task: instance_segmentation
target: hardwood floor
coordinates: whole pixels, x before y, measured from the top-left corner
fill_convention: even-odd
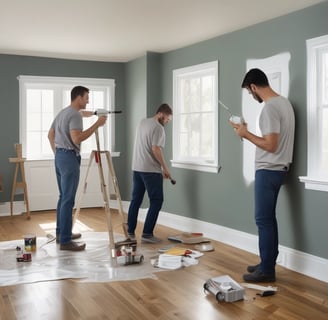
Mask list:
[[[156,273],[157,280],[151,279],[102,283],[84,283],[73,280],[52,281],[4,287],[0,287],[0,320],[23,319],[76,319],[151,320],[155,319],[172,320],[253,319],[308,319],[319,320],[328,319],[328,284],[277,266],[277,282],[273,285],[278,287],[278,291],[274,296],[259,297],[254,290],[246,289],[246,299],[232,303],[216,301],[214,295],[206,295],[203,290],[204,282],[209,278],[222,275],[228,275],[238,282],[242,282],[242,276],[247,265],[257,263],[257,256],[224,244],[213,241],[215,252],[206,252],[197,265],[173,271],[167,271]],[[31,232],[43,237],[54,225],[55,215],[53,211],[32,213],[28,221],[25,216],[0,217],[0,241],[20,239],[22,235]],[[82,209],[78,220],[95,231],[107,231],[103,209]],[[155,230],[156,235],[164,239],[178,231],[158,225]],[[166,240],[154,247],[162,247],[173,242]],[[136,233],[139,240],[141,227],[140,222]],[[113,211],[113,217],[117,220],[117,213]],[[194,247],[185,245],[186,248]]]

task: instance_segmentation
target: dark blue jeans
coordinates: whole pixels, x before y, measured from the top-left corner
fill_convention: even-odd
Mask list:
[[[274,273],[276,261],[279,252],[278,249],[278,228],[276,216],[276,207],[279,190],[283,184],[286,173],[285,171],[261,170],[256,170],[255,177],[255,220],[258,228],[259,244],[259,250],[261,261],[261,270],[265,273]]]
[[[55,156],[55,165],[57,181],[59,192],[59,198],[57,204],[57,215],[56,234],[60,236],[60,243],[66,243],[71,240],[72,228],[72,216],[76,193],[78,187],[80,174],[80,169],[81,157],[71,150],[57,148]]]
[[[129,207],[128,216],[128,233],[134,234],[137,224],[138,213],[144,197],[146,189],[148,194],[150,204],[146,217],[143,230],[143,235],[148,236],[152,236],[155,225],[156,225],[157,219],[163,203],[163,177],[161,173],[155,173],[141,172],[133,171],[133,183],[132,200]]]

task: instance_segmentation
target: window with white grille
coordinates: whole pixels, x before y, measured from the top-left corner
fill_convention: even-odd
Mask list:
[[[173,70],[173,155],[172,166],[203,171],[214,172],[218,172],[218,107],[217,103],[218,99],[218,62],[214,61],[185,68]]]
[[[307,100],[308,142],[307,146],[308,154],[307,158],[308,162],[306,177],[300,177],[300,180],[305,183],[306,188],[315,190],[328,191],[328,35],[307,40],[307,64],[308,68],[307,73]]]
[[[111,79],[72,78],[52,77],[24,76],[19,76],[20,98],[20,140],[22,144],[24,157],[30,160],[39,160],[52,158],[53,154],[47,137],[50,126],[54,118],[59,111],[70,104],[70,94],[71,90],[74,86],[81,85],[89,88],[89,103],[86,110],[106,109],[111,111],[114,107],[114,94],[115,82]],[[110,117],[104,127],[99,128],[100,145],[107,150],[113,150],[114,146],[114,127],[115,129],[114,117]],[[96,143],[94,138],[91,137],[81,143],[81,153],[82,157],[88,157],[91,151],[96,149]],[[93,116],[88,118],[83,118],[83,126],[86,130],[96,120]]]

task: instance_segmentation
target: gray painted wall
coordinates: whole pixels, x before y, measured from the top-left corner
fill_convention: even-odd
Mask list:
[[[172,102],[172,71],[178,68],[219,59],[219,91],[220,99],[228,104],[236,114],[241,114],[241,82],[245,73],[247,59],[260,59],[284,52],[291,52],[290,69],[290,90],[289,97],[295,109],[297,122],[294,161],[287,183],[281,190],[277,208],[280,232],[280,244],[328,259],[327,238],[328,215],[327,210],[327,194],[323,192],[305,190],[303,184],[299,182],[298,177],[306,174],[307,154],[306,75],[306,39],[328,34],[328,2],[282,17],[181,49],[162,55],[163,99]],[[257,234],[253,219],[254,204],[253,199],[253,185],[247,186],[243,180],[242,167],[242,145],[233,133],[224,112],[220,112],[219,148],[221,169],[219,174],[212,174],[180,169],[172,170],[178,182],[174,189],[167,187],[165,204],[163,210],[221,225],[250,233]],[[169,142],[166,149],[171,150],[173,145]]]
[[[307,157],[306,70],[306,39],[328,34],[328,2],[301,11],[184,48],[163,54],[148,53],[143,57],[125,64],[115,63],[107,63],[0,55],[0,109],[2,113],[0,120],[1,151],[0,156],[0,171],[3,175],[6,191],[0,194],[0,202],[9,200],[14,167],[7,161],[14,153],[14,143],[18,142],[19,128],[18,82],[16,78],[19,74],[31,75],[85,77],[116,78],[116,103],[123,111],[123,115],[117,117],[116,135],[117,139],[117,151],[121,151],[121,157],[114,160],[115,169],[118,177],[122,199],[131,200],[131,161],[133,144],[136,126],[142,117],[152,116],[159,103],[166,102],[172,105],[172,73],[174,69],[219,59],[219,90],[220,98],[233,108],[234,112],[241,113],[241,92],[240,84],[245,72],[246,60],[252,58],[263,58],[287,51],[291,53],[290,70],[290,99],[294,106],[297,120],[294,161],[287,183],[282,189],[277,206],[280,234],[280,243],[285,246],[328,259],[327,238],[328,215],[327,210],[327,194],[324,192],[305,190],[303,184],[299,182],[298,177],[306,174]],[[253,185],[246,187],[242,174],[242,147],[240,142],[234,135],[227,121],[226,115],[220,111],[219,147],[221,171],[217,174],[172,168],[172,174],[178,181],[174,187],[165,181],[165,196],[164,211],[221,225],[249,233],[257,234],[253,219]],[[165,154],[167,162],[172,158],[172,125],[167,126],[167,143]]]
[[[125,112],[124,108],[125,102],[125,95],[124,89],[125,85],[124,64],[118,63],[111,63],[80,61],[72,60],[42,58],[10,55],[0,55],[0,109],[1,113],[0,120],[0,171],[3,175],[4,191],[0,193],[0,202],[9,201],[14,173],[15,167],[12,163],[9,163],[8,158],[16,156],[14,146],[14,144],[19,142],[19,83],[17,79],[18,75],[53,76],[81,77],[100,78],[113,78],[116,82],[116,103],[123,111],[123,115],[117,115],[116,140],[116,147],[118,151],[124,149],[126,140],[125,131]],[[119,162],[116,167],[118,177],[124,168]]]

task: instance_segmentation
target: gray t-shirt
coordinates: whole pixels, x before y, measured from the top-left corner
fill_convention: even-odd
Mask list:
[[[157,146],[163,149],[165,145],[165,134],[164,127],[154,118],[148,118],[142,120],[138,126],[135,140],[132,164],[132,171],[148,172],[152,172],[161,173],[162,171],[161,165],[156,159],[153,154],[152,149],[153,146]]]
[[[73,130],[83,130],[83,124],[82,115],[77,110],[70,106],[68,106],[59,112],[55,118],[51,126],[55,131],[55,147],[60,148],[74,150],[78,155],[80,151],[80,146],[74,143],[71,138],[70,131]]]
[[[255,169],[284,170],[288,169],[291,162],[292,162],[294,141],[295,121],[294,112],[289,100],[281,96],[277,96],[270,99],[266,102],[260,115],[259,124],[260,129],[263,136],[274,133],[279,134],[278,148],[274,153],[266,151],[260,148],[256,147],[255,165]]]

